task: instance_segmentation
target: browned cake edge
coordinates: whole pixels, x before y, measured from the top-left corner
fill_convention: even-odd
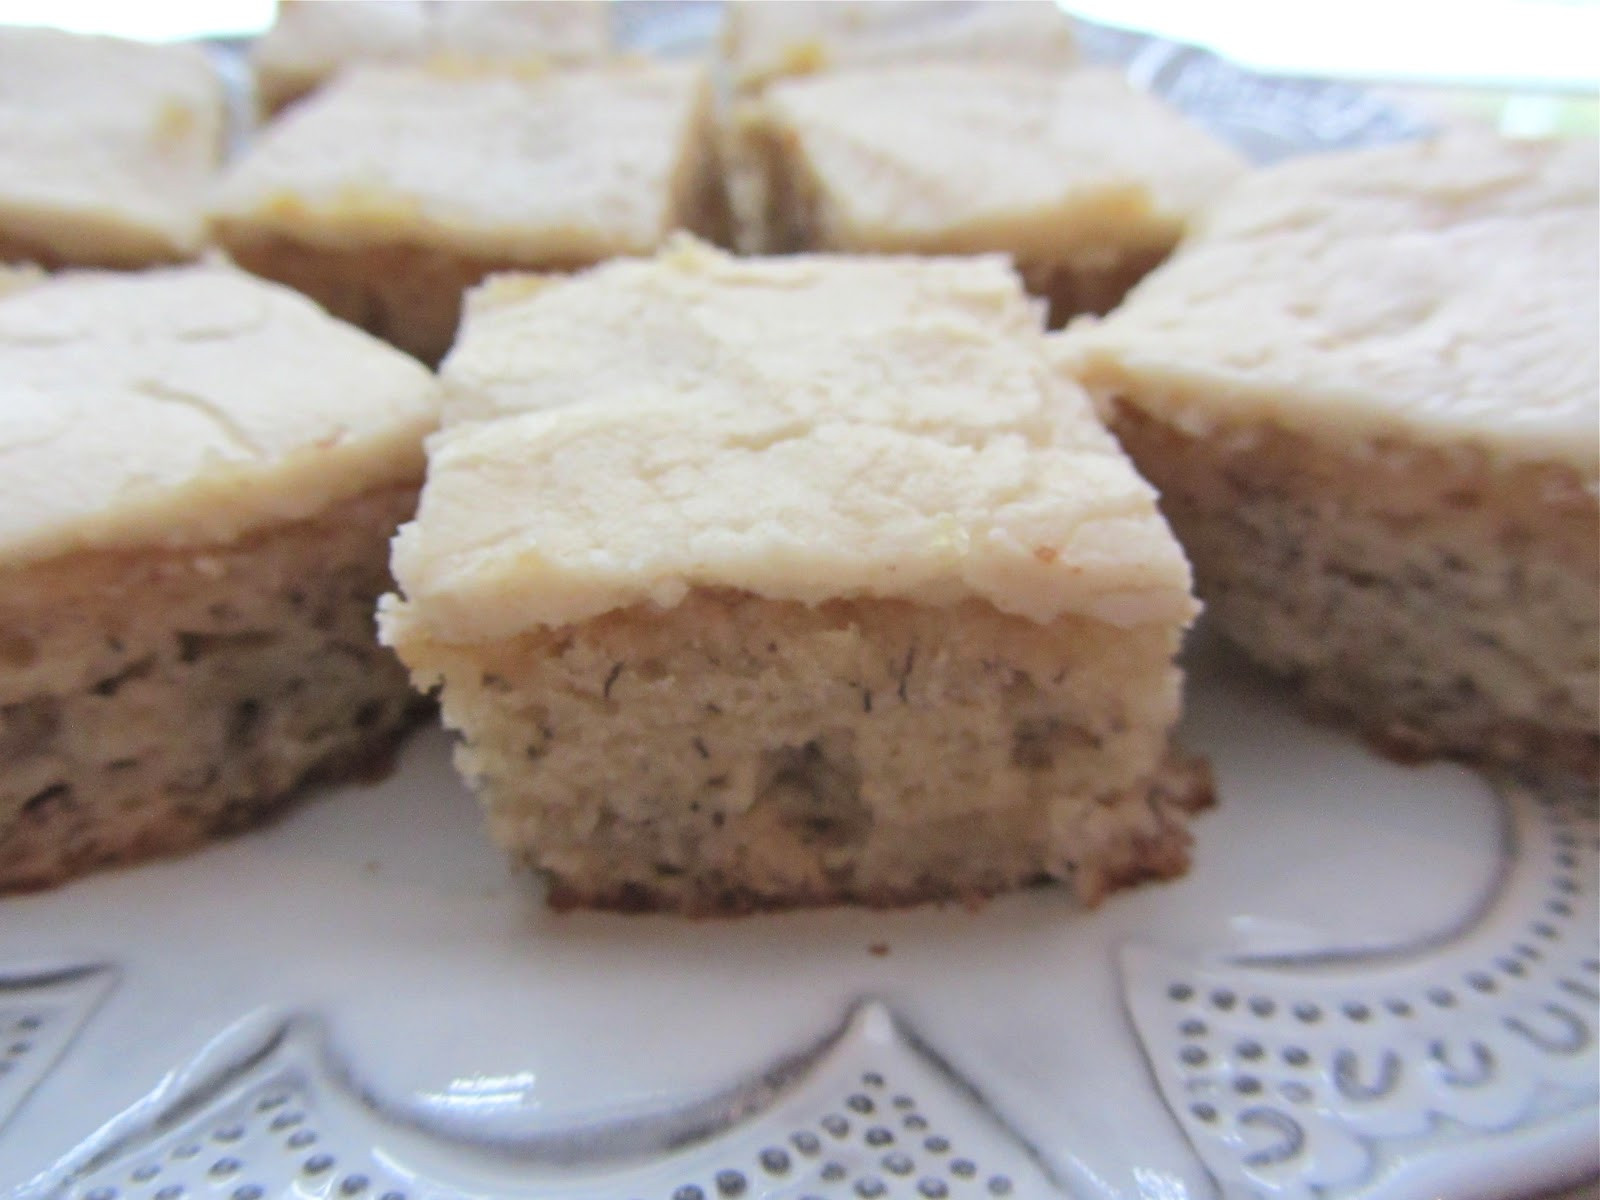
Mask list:
[[[121,249],[114,251],[104,248],[92,254],[71,248],[82,237],[75,230],[84,228],[63,215],[56,236],[46,239],[0,230],[0,263],[31,263],[49,270],[70,268],[93,269],[139,269],[180,263],[193,259],[195,254],[185,253],[165,240],[154,237],[124,239]],[[95,241],[105,240],[96,233]]]
[[[225,221],[216,228],[218,239],[235,263],[254,274],[294,288],[319,303],[329,314],[355,325],[429,365],[436,365],[451,348],[466,291],[497,271],[527,269],[555,272],[579,269],[588,263],[521,264],[510,260],[475,257],[451,249],[394,242],[346,248],[318,245],[284,235],[264,233]]]
[[[311,95],[324,85],[333,74],[335,70],[297,69],[274,64],[270,66],[257,66],[253,73],[255,112],[262,122],[276,119],[290,106]]]
[[[1112,829],[1101,837],[1097,855],[1061,877],[1030,867],[1004,874],[955,880],[928,874],[909,886],[810,889],[776,896],[739,881],[712,877],[693,880],[691,887],[653,887],[633,881],[623,883],[547,875],[547,904],[556,911],[591,909],[629,913],[673,912],[694,917],[728,917],[799,908],[852,904],[878,909],[904,908],[930,903],[952,902],[970,906],[1010,891],[1065,882],[1081,902],[1093,908],[1114,891],[1144,883],[1179,878],[1189,870],[1192,840],[1186,819],[1215,805],[1213,776],[1207,760],[1174,750],[1155,774],[1127,792],[1097,801]],[[988,832],[1006,834],[1004,823]]]
[[[1103,316],[1116,308],[1135,285],[1169,256],[1171,246],[1138,248],[1107,248],[1099,255],[1080,254],[1055,262],[1017,262],[1017,268],[1029,293],[1048,301],[1047,327],[1060,330],[1072,318],[1083,315]]]
[[[553,274],[570,273],[594,265],[592,259],[483,256],[450,244],[446,236],[437,245],[403,240],[379,240],[347,247],[271,230],[243,218],[214,219],[211,233],[240,268],[301,291],[332,315],[363,329],[429,365],[436,366],[451,348],[461,317],[465,292],[498,271],[529,271]],[[721,243],[727,241],[729,220],[711,124],[711,93],[707,84],[696,97],[684,132],[680,166],[670,184],[673,193],[667,198],[668,224]]]

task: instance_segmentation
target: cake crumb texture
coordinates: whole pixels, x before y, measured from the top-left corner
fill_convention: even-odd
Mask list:
[[[1179,700],[1176,626],[1118,630],[1075,617],[1040,626],[977,601],[939,607],[894,600],[776,601],[726,589],[698,589],[667,610],[637,605],[590,621],[466,646],[413,638],[400,648],[420,683],[441,678],[444,721],[463,733],[456,763],[480,790],[497,843],[550,878],[552,905],[717,914],[834,903],[892,906],[942,899],[968,900],[1050,880],[1065,881],[1089,904],[1117,887],[1181,874],[1188,865],[1186,815],[1211,803],[1210,773],[1167,747]]]
[[[223,546],[146,551],[88,550],[0,571],[0,892],[48,886],[95,868],[191,849],[215,836],[245,829],[281,808],[306,782],[347,778],[382,760],[421,710],[401,666],[373,637],[371,612],[375,599],[389,584],[385,539],[416,503],[414,485],[379,488],[337,502],[313,517],[254,532]]]

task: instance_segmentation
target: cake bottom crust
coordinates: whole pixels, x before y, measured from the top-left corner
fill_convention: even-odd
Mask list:
[[[1473,763],[1562,770],[1600,777],[1600,519],[1593,489],[1560,463],[1495,469],[1475,450],[1377,442],[1349,452],[1273,426],[1253,426],[1192,436],[1125,402],[1114,404],[1114,428],[1131,456],[1162,495],[1161,505],[1190,556],[1210,623],[1255,660],[1295,684],[1313,714],[1355,726],[1384,754],[1407,762],[1450,756]]]
[[[1066,882],[1080,901],[1093,907],[1113,891],[1143,883],[1178,878],[1188,871],[1192,838],[1185,819],[1215,804],[1211,771],[1206,760],[1174,751],[1153,777],[1124,792],[1097,798],[1092,812],[1058,846],[1043,845],[1032,813],[997,814],[942,832],[973,866],[959,866],[949,873],[925,871],[901,881],[876,883],[826,879],[780,891],[766,890],[746,880],[711,869],[669,883],[651,882],[648,857],[630,864],[612,859],[589,874],[547,872],[547,903],[557,911],[592,909],[630,913],[671,912],[700,917],[742,916],[764,911],[849,904],[887,910],[939,901],[975,905],[997,895],[1027,887]],[[1041,857],[1065,856],[1067,869],[1059,873],[1041,868]],[[524,857],[525,865],[537,867],[533,857]],[[618,882],[618,870],[633,877]],[[764,848],[754,845],[751,853],[758,857]]]
[[[371,618],[377,596],[388,587],[387,538],[415,508],[415,486],[382,488],[336,504],[311,519],[263,530],[224,546],[134,551],[85,551],[0,573],[0,891],[48,887],[92,869],[176,852],[251,826],[279,810],[307,783],[373,775],[385,766],[401,735],[427,709],[410,690],[400,664],[376,642]]]

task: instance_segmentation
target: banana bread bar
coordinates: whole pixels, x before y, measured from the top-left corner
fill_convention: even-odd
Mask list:
[[[69,274],[0,295],[0,891],[51,884],[91,868],[186,848],[275,810],[303,781],[348,773],[387,751],[415,708],[403,671],[373,636],[371,608],[388,583],[387,538],[412,513],[423,466],[421,440],[438,416],[433,381],[419,364],[322,314],[302,297],[231,270],[187,266],[131,275]]]
[[[1003,260],[825,259],[735,260],[685,239],[650,261],[615,262],[569,280],[497,279],[474,300],[461,342],[444,367],[448,425],[434,442],[419,517],[397,539],[393,566],[403,595],[385,600],[379,626],[424,689],[440,684],[444,720],[462,734],[457,764],[479,786],[497,842],[549,876],[552,904],[713,913],[835,902],[890,904],[980,896],[1046,879],[1067,880],[1087,902],[1122,884],[1180,873],[1187,865],[1184,814],[1210,799],[1206,772],[1171,749],[1182,678],[1173,658],[1193,608],[1186,563],[1140,480],[1069,378],[1049,371],[1038,313]]]
[[[1396,754],[1561,764],[1593,775],[1600,766],[1600,520],[1597,516],[1600,370],[1597,366],[1597,163],[1594,142],[1520,144],[1478,135],[1287,162],[1242,183],[1206,215],[1192,240],[1106,320],[1069,330],[1062,350],[1114,420],[1125,447],[1163,495],[1163,507],[1192,558],[1212,620],[1253,657],[1299,682],[1316,707],[1349,717]]]
[[[463,291],[491,272],[504,269],[573,270],[616,255],[651,253],[674,228],[713,229],[720,221],[711,159],[706,75],[694,65],[632,65],[529,76],[480,70],[367,68],[353,70],[272,124],[224,179],[212,213],[216,237],[240,266],[300,289],[329,310],[431,363],[443,356],[455,332]]]
[[[986,65],[945,64],[886,67],[779,81],[734,109],[729,143],[729,194],[740,249],[767,252],[804,250],[932,254],[1005,253],[1011,255],[1033,293],[1049,298],[1055,324],[1076,313],[1109,311],[1135,281],[1172,251],[1192,213],[1245,169],[1237,154],[1152,96],[1134,89],[1114,72],[1088,69],[1057,75]]]
[[[204,245],[204,198],[220,162],[224,124],[222,84],[202,51],[194,46],[158,45],[30,28],[0,28],[0,262],[32,261],[49,268],[64,266],[137,267],[194,258]]]
[[[526,64],[576,65],[604,59],[612,49],[608,4],[601,0],[517,0],[323,0],[280,0],[274,25],[251,48],[259,105],[271,114],[318,88],[341,70],[360,63],[419,64],[443,58],[467,62],[514,62]]]

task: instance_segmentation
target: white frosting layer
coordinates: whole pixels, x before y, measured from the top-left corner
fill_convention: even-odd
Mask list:
[[[1114,71],[1080,70],[1061,75],[1024,72],[998,66],[916,65],[783,81],[771,87],[756,107],[757,119],[780,133],[817,198],[816,232],[827,249],[964,253],[1003,249],[1025,259],[1054,262],[1086,248],[1164,249],[1176,241],[1190,215],[1243,171],[1244,163],[1234,152],[1152,96],[1132,88]]]
[[[1084,393],[1047,365],[1038,314],[1002,260],[827,259],[736,260],[684,239],[650,262],[614,263],[567,282],[498,281],[471,305],[463,338],[443,369],[450,424],[431,444],[429,477],[418,518],[398,537],[393,565],[407,600],[388,607],[388,637],[403,639],[414,624],[441,641],[471,642],[572,622],[645,601],[672,605],[691,587],[725,587],[807,602],[863,594],[945,605],[973,595],[1041,622],[1071,611],[1122,625],[1185,622],[1194,612],[1187,565],[1141,479],[1096,419]]]
[[[202,51],[192,46],[156,45],[27,28],[0,28],[0,238],[13,238],[61,261],[126,266],[192,256],[203,246],[205,194],[220,159],[224,109],[221,85]]]
[[[166,546],[226,541],[262,525],[309,516],[336,500],[385,483],[421,478],[423,438],[437,421],[436,384],[426,370],[404,355],[331,318],[294,292],[218,267],[190,267],[135,274],[67,274],[0,297],[0,551],[8,564],[90,547]]]
[[[572,277],[501,275],[470,293],[462,332],[442,369],[447,424],[600,400],[624,402],[647,398],[738,406],[758,402],[803,416],[823,407],[848,411],[865,422],[988,429],[1007,426],[1041,411],[1037,389],[1028,382],[1038,365],[1020,348],[1038,338],[1039,313],[1017,293],[1015,275],[1001,258],[914,261],[899,265],[825,256],[755,259],[734,258],[687,238],[678,238],[652,260],[617,260]]]
[[[1219,202],[1175,258],[1144,281],[1117,313],[1070,329],[1062,349],[1095,392],[1129,392],[1136,403],[1193,431],[1260,421],[1352,442],[1383,436],[1477,445],[1501,461],[1565,461],[1591,477],[1600,469],[1600,292],[1596,148],[1593,142],[1521,144],[1474,136],[1290,162],[1246,180]]]
[[[693,65],[636,65],[532,76],[393,68],[357,69],[275,121],[226,177],[213,204],[213,220],[247,234],[281,234],[314,244],[347,247],[402,242],[510,261],[571,267],[619,254],[648,252],[684,220],[708,100],[704,73]]]

